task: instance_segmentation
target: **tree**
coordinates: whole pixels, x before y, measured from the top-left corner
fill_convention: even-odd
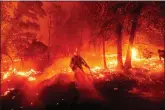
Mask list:
[[[30,44],[28,43],[37,37],[37,34],[36,34],[40,27],[37,21],[39,17],[43,17],[45,14],[44,10],[42,8],[42,2],[3,2],[2,5],[2,14],[3,18],[7,18],[8,19],[3,19],[2,22],[3,27],[2,28],[2,42],[1,46],[2,50],[2,54],[9,54],[12,56],[19,56],[23,49],[24,48]],[[9,8],[12,7],[11,9]]]
[[[98,30],[99,35],[95,37],[92,38],[92,40],[93,42],[101,36],[102,37],[103,59],[105,68],[106,68],[106,64],[105,49],[105,41],[110,39],[111,37],[112,36],[107,34],[111,32],[116,34],[117,44],[117,54],[118,68],[123,68],[122,53],[122,31],[123,27],[122,25],[124,21],[125,14],[124,12],[124,8],[126,4],[127,3],[121,2],[96,2],[98,3],[93,3],[92,8],[90,5],[89,9],[92,9],[88,12],[90,12],[89,16],[91,17],[91,22],[90,20],[89,24],[94,27],[92,28],[94,31]],[[112,38],[111,40],[113,40]]]
[[[8,33],[8,31],[10,28],[11,27],[10,22],[12,20],[14,11],[13,11],[15,8],[15,6],[13,2],[1,2],[1,13],[2,11],[1,16],[2,18],[0,19],[2,20],[1,23],[1,55],[2,53],[1,57],[8,56],[8,57],[11,61],[13,65],[13,61],[10,54],[8,52],[8,48],[7,44],[6,46],[2,45],[6,43],[3,42],[6,40],[6,36]]]
[[[123,68],[122,53],[122,35],[123,25],[125,18],[125,11],[124,9],[127,3],[123,2],[113,2],[111,3],[106,3],[105,8],[106,6],[105,11],[105,13],[104,11],[106,17],[105,17],[103,26],[104,28],[102,29],[106,32],[110,31],[114,31],[114,32],[116,35],[117,43],[116,41],[117,47],[117,61],[118,63],[117,68],[121,69]],[[107,36],[108,40],[111,36]]]
[[[115,20],[114,22],[116,26],[116,33],[117,43],[116,41],[117,45],[117,68],[119,69],[123,69],[122,53],[122,34],[123,26],[126,14],[125,10],[124,10],[127,4],[127,1],[126,3],[124,2],[113,2],[113,3],[110,7],[112,8],[109,8],[113,11],[111,12],[113,16],[111,20],[115,19],[113,20]]]
[[[137,28],[138,18],[139,18],[142,7],[142,4],[141,3],[137,3],[139,4],[135,4],[137,5],[133,11],[132,12],[133,16],[132,20],[132,24],[131,29],[129,41],[127,52],[125,64],[125,68],[129,69],[130,67],[131,69],[131,62],[132,52],[133,42],[135,37],[135,33]]]
[[[104,68],[107,68],[105,53],[106,53],[105,50],[105,41],[107,40],[106,38],[106,34],[107,30],[105,29],[107,24],[106,25],[105,21],[107,18],[106,13],[105,15],[106,11],[105,11],[107,7],[106,6],[106,2],[93,2],[95,3],[91,3],[84,5],[85,7],[86,13],[85,17],[86,15],[86,20],[91,30],[91,36],[92,34],[90,42],[93,43],[95,49],[96,47],[96,43],[97,39],[101,40],[102,50],[103,60]]]
[[[147,33],[146,39],[147,39],[149,43],[155,45],[155,46],[164,47],[164,29],[165,31],[164,26],[165,18],[163,17],[164,11],[163,7],[160,7],[164,5],[163,4],[159,4],[159,1],[158,3],[156,2],[151,2],[150,5],[146,5],[143,9],[141,15],[139,19],[139,24],[141,24],[138,31],[142,30],[146,33]]]
[[[134,41],[135,35],[136,37],[136,32],[142,33],[142,32],[147,34],[146,38],[147,37],[149,44],[160,45],[165,42],[162,42],[163,38],[164,28],[164,20],[165,20],[161,14],[162,10],[163,12],[163,7],[161,10],[161,5],[159,3],[151,2],[147,3],[143,2],[136,2],[138,3],[131,4],[128,6],[129,10],[133,10],[128,12],[131,17],[131,27],[130,32],[129,43],[127,51],[126,59],[125,63],[125,67],[128,69],[132,67],[131,62],[132,53],[132,49]],[[143,39],[144,36],[142,36]],[[147,41],[142,41],[145,42]]]
[[[118,22],[116,31],[117,35],[117,59],[118,65],[116,66],[120,69],[124,68],[123,67],[122,54],[122,29],[123,27],[121,23],[119,23]]]
[[[51,18],[52,18],[52,24],[53,30],[51,30],[51,39],[55,42],[52,44],[52,48],[56,48],[58,45],[58,48],[55,52],[57,56],[59,52],[60,55],[69,55],[68,53],[72,52],[70,51],[75,51],[75,47],[76,48],[80,51],[82,46],[83,46],[83,42],[82,44],[83,39],[82,35],[84,30],[84,24],[85,26],[84,20],[82,16],[82,11],[80,7],[81,7],[78,2],[74,3],[66,3],[56,2],[52,4],[51,3],[50,9],[49,7],[48,11],[53,11]],[[66,9],[68,9],[67,5],[69,5],[69,10]],[[74,41],[76,42],[73,42]]]

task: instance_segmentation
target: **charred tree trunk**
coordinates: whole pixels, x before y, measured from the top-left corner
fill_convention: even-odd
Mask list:
[[[107,69],[106,59],[105,54],[105,40],[103,36],[102,38],[102,43],[103,55],[104,68],[105,69]]]
[[[140,12],[142,8],[142,4],[139,4],[137,8],[133,11],[134,16],[133,17],[131,30],[130,35],[128,47],[127,52],[125,64],[125,68],[129,69],[130,68],[132,67],[131,60],[132,56],[132,52],[133,42],[134,40],[137,27],[138,20],[140,13]]]
[[[117,68],[122,69],[123,67],[122,54],[122,28],[123,28],[121,23],[118,23],[116,28],[117,38],[117,61],[118,65],[117,63]]]
[[[130,68],[132,67],[131,61],[132,55],[132,48],[135,35],[136,27],[136,21],[132,21],[132,27],[130,35],[128,47],[127,52],[125,63],[125,67],[129,69]]]

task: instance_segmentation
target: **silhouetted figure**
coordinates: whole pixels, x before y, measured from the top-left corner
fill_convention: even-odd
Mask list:
[[[99,101],[102,97],[99,94],[94,86],[92,77],[88,75],[88,74],[83,71],[83,67],[82,66],[84,65],[86,67],[90,70],[90,68],[83,58],[79,55],[77,51],[76,51],[71,59],[70,66],[74,72],[75,84],[77,91],[75,99],[77,101],[82,101],[91,99],[94,100],[92,99],[96,100],[99,99]]]
[[[162,50],[158,49],[159,59],[161,60],[162,57],[164,60],[164,56],[165,50]]]
[[[70,66],[73,71],[76,71],[78,68],[82,70],[83,73],[83,69],[82,65],[83,65],[88,68],[90,68],[83,58],[77,53],[79,52],[74,52],[74,55],[71,59]]]

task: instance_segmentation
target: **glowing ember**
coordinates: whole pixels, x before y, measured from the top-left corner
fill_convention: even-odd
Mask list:
[[[115,68],[117,65],[117,61],[115,60],[111,60],[107,62],[108,69],[109,68]]]
[[[99,77],[102,78],[105,76],[102,74],[100,74]]]
[[[14,97],[16,96],[12,96],[12,99],[16,98]]]
[[[33,77],[29,77],[28,79],[29,81],[33,81],[37,79]]]
[[[21,61],[19,60],[21,59],[15,59],[12,61],[17,62]]]
[[[10,75],[10,74],[11,73],[7,72],[5,73],[4,74],[2,80],[3,78],[3,80],[8,78]]]
[[[97,66],[95,67],[94,67],[90,70],[95,73],[102,69],[101,67]]]
[[[30,104],[33,105],[32,101]]]
[[[10,91],[6,91],[3,96],[6,96],[9,92],[10,94]]]
[[[12,91],[15,89],[13,88],[8,88],[8,90],[4,92],[5,93],[1,95],[3,96],[6,96],[7,95]]]

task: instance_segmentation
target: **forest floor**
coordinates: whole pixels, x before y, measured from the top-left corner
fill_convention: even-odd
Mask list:
[[[134,68],[127,71],[101,72],[93,76],[94,81],[94,85],[97,91],[100,93],[104,100],[79,100],[77,97],[79,93],[76,88],[72,80],[69,80],[70,76],[66,73],[61,73],[60,75],[51,77],[49,80],[45,80],[41,82],[34,87],[32,83],[25,83],[24,79],[16,78],[10,79],[17,83],[14,84],[14,89],[7,94],[1,97],[2,110],[56,110],[63,109],[76,110],[80,109],[87,110],[91,109],[98,110],[164,110],[164,71],[158,72],[151,72],[141,68]],[[11,80],[9,86],[11,86],[13,82]],[[36,94],[35,95],[30,94]]]

